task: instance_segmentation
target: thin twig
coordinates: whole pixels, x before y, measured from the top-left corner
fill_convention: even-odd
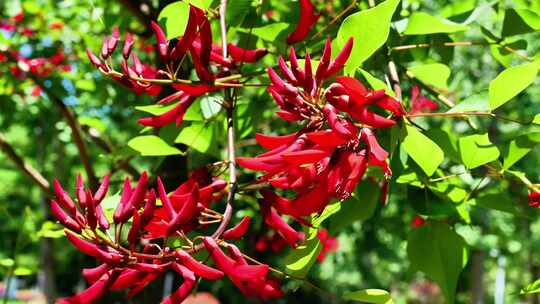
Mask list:
[[[226,207],[223,215],[223,219],[219,226],[213,234],[212,237],[216,239],[222,235],[231,220],[233,210],[232,206],[237,186],[236,174],[235,151],[234,124],[234,113],[235,105],[233,100],[231,97],[231,93],[230,89],[224,89],[224,103],[227,113],[227,145],[229,169],[229,191],[227,196]],[[220,5],[220,23],[222,43],[222,55],[225,59],[227,56],[227,33],[226,22],[227,0],[221,0]]]
[[[388,61],[388,75],[391,82],[392,88],[396,94],[396,98],[400,101],[402,101],[402,94],[399,77],[396,66],[393,60]]]
[[[50,186],[49,182],[34,168],[29,164],[24,161],[24,160],[6,140],[4,136],[0,132],[0,148],[7,156],[10,159],[14,162],[16,166],[30,177],[41,189],[47,196],[53,196]]]

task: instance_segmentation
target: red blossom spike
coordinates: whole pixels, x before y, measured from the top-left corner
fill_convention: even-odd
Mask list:
[[[129,178],[125,177],[124,183],[121,197],[114,214],[113,217],[114,222],[118,224],[118,223],[122,223],[126,222],[132,212],[131,210],[131,213],[127,210],[125,209],[129,208],[126,206],[131,196],[132,192],[132,190]],[[126,219],[126,215],[128,216]]]
[[[290,51],[290,55],[289,55],[292,71],[299,83],[303,83],[305,79],[305,73],[299,66],[295,50],[291,46]]]
[[[133,61],[133,70],[135,71],[136,75],[142,75],[145,69],[142,63],[136,54],[137,53],[133,53],[132,59]],[[133,79],[135,75],[132,76]]]
[[[300,17],[298,22],[294,31],[288,35],[287,40],[287,44],[293,44],[297,42],[301,41],[305,39],[309,33],[311,29],[321,15],[315,14],[315,9],[313,5],[310,0],[300,0]]]
[[[332,130],[328,129],[326,130],[318,131],[306,133],[307,138],[314,143],[321,147],[336,147],[346,143],[346,139],[345,139]]]
[[[281,79],[277,74],[272,68],[273,67],[268,67],[267,70],[270,79],[273,85],[273,86],[278,93],[288,95],[294,96],[298,94],[298,90],[294,87]]]
[[[239,239],[244,236],[247,231],[248,230],[251,218],[250,216],[245,216],[236,226],[231,228],[227,230],[223,233],[223,237],[224,239],[233,240]]]
[[[372,130],[371,130],[367,128],[362,128],[360,138],[367,144],[370,157],[374,157],[378,160],[381,161],[385,161],[388,157],[388,152],[383,149],[379,144],[375,135]]]
[[[127,60],[130,56],[134,42],[132,33],[126,32],[124,45],[122,51],[122,55],[125,60]]]
[[[72,218],[64,212],[64,211],[60,206],[55,200],[51,200],[51,211],[53,215],[61,224],[67,228],[76,232],[79,233],[82,231],[82,227]]]
[[[118,27],[113,27],[111,36],[108,41],[107,44],[107,49],[109,54],[112,54],[116,48],[118,43],[119,37],[119,31]]]
[[[230,43],[226,46],[230,55],[235,62],[240,62],[255,63],[267,54],[268,50],[264,48],[259,48],[252,50],[245,49],[237,46],[234,44]]]
[[[278,232],[287,242],[291,247],[296,248],[296,246],[304,240],[304,233],[298,232],[290,226],[278,215],[276,211],[272,209],[268,203],[261,200],[259,202],[261,209],[261,213],[263,217],[266,224]]]
[[[294,85],[298,85],[298,81],[293,73],[287,64],[282,56],[279,56],[278,63],[279,67],[287,81],[292,84]]]
[[[349,58],[352,51],[353,43],[353,38],[351,37],[346,43],[343,48],[338,54],[334,60],[335,61],[331,62],[327,70],[326,69],[325,77],[327,78],[331,76],[343,68]]]
[[[154,215],[154,214],[156,207],[156,195],[154,189],[151,189],[148,194],[146,199],[146,203],[144,207],[143,212],[141,215],[141,227],[144,228],[151,220]]]
[[[343,121],[339,119],[337,115],[337,111],[332,105],[328,104],[326,104],[323,109],[323,113],[324,113],[328,121],[329,126],[331,127],[333,131],[334,131],[341,136],[347,139],[350,139],[354,137],[354,134],[345,126]]]
[[[56,301],[56,304],[90,304],[95,302],[104,295],[111,281],[114,277],[109,272],[105,272],[96,282],[86,289],[80,293],[72,297],[68,298],[63,298]]]
[[[97,226],[97,216],[95,207],[95,203],[92,198],[92,194],[90,190],[88,188],[85,193],[86,195],[86,217],[88,225],[92,230],[95,230]]]
[[[110,266],[105,263],[93,268],[86,268],[82,270],[82,274],[88,284],[92,284],[96,282],[100,277],[110,269],[109,267]]]
[[[185,114],[187,110],[195,100],[195,99],[190,96],[186,95],[181,98],[179,103],[172,109],[165,113],[158,116],[143,118],[138,120],[138,123],[145,126],[156,127],[161,127],[174,121],[176,121],[177,127],[181,123]]]
[[[224,276],[223,272],[208,266],[204,264],[199,262],[186,252],[181,250],[176,250],[175,255],[179,260],[180,262],[197,275],[203,278],[210,280],[216,280],[220,279]]]
[[[349,113],[352,117],[360,122],[368,125],[375,128],[384,128],[391,127],[397,123],[394,120],[388,119],[370,111],[366,108],[362,108],[358,109],[357,107],[353,107]]]
[[[69,195],[62,187],[57,179],[55,179],[53,183],[53,187],[56,195],[57,196],[59,205],[66,209],[71,216],[75,216],[77,209],[73,201]]]
[[[169,197],[168,197],[160,177],[159,176],[157,180],[158,188],[158,192],[162,205],[165,210],[169,220],[172,220],[176,213],[171,202],[170,201]]]
[[[197,203],[199,195],[199,190],[197,185],[195,184],[191,192],[181,209],[174,217],[167,227],[167,235],[173,235],[177,231],[181,229],[181,226],[185,224],[194,217],[197,211]]]
[[[102,182],[100,186],[94,195],[93,199],[97,203],[95,204],[99,204],[105,197],[107,193],[110,181],[110,175],[105,175]]]
[[[168,42],[164,33],[162,30],[156,22],[152,21],[151,26],[155,34],[157,42],[157,46],[158,52],[160,56],[163,61],[167,62],[169,58],[168,49]]]
[[[139,240],[139,236],[141,228],[141,218],[139,213],[136,209],[133,212],[133,217],[132,224],[128,233],[127,239],[130,246],[132,248],[137,245],[137,244]]]
[[[329,151],[317,149],[305,149],[305,150],[283,153],[281,155],[287,162],[293,165],[299,165],[318,162],[325,157],[329,156]]]
[[[187,268],[174,262],[172,268],[183,277],[183,282],[179,288],[172,294],[161,302],[161,304],[171,304],[182,303],[189,295],[195,286],[196,284],[196,278],[193,272]]]
[[[327,71],[330,64],[331,58],[331,42],[330,38],[327,38],[325,44],[322,55],[317,68],[315,77],[316,81],[320,84],[326,77]]]
[[[104,213],[103,209],[101,205],[96,205],[95,209],[98,222],[100,228],[105,230],[109,229],[110,225],[110,224]]]
[[[284,145],[290,144],[295,138],[296,140],[297,134],[295,133],[291,134],[282,136],[277,136],[261,134],[262,133],[256,133],[255,137],[258,144],[263,147],[267,149],[273,149],[281,146]]]

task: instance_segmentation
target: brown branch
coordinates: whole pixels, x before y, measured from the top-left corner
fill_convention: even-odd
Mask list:
[[[24,161],[24,160],[6,140],[4,136],[0,132],[0,148],[6,155],[10,159],[14,162],[16,166],[31,178],[41,189],[46,195],[52,197],[53,195],[50,186],[49,182],[34,168],[29,164]]]
[[[38,85],[39,85],[49,98],[60,111],[61,115],[63,116],[71,130],[73,140],[78,150],[80,159],[85,169],[90,186],[95,191],[99,187],[99,182],[95,174],[88,152],[86,145],[82,137],[80,128],[76,116],[65,104],[61,99],[57,96],[35,76],[29,73],[29,78],[33,80]]]
[[[229,190],[227,198],[226,206],[221,223],[212,236],[212,237],[217,239],[223,234],[231,219],[233,210],[232,205],[237,187],[235,153],[234,124],[234,116],[235,104],[231,94],[231,89],[225,89],[224,94],[224,106],[227,112],[227,145],[229,169]],[[227,0],[221,0],[220,5],[220,23],[222,43],[222,54],[225,59],[227,56],[227,36],[226,19],[225,21],[227,6]]]
[[[388,61],[388,74],[392,87],[392,88],[396,95],[396,97],[401,103],[402,99],[402,94],[399,77],[396,66],[393,60]]]

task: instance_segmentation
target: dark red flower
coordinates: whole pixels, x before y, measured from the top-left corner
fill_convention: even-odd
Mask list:
[[[333,253],[337,251],[339,247],[339,241],[334,237],[329,235],[327,230],[323,228],[318,230],[317,235],[322,246],[322,248],[317,258],[318,263],[322,263],[325,259],[328,254]]]
[[[536,208],[539,208],[540,206],[540,193],[535,191],[529,193],[528,198],[529,206]]]
[[[415,215],[412,220],[411,222],[411,226],[414,228],[418,228],[424,225],[425,221],[421,216],[417,215]]]
[[[408,114],[412,114],[421,112],[430,111],[434,111],[438,109],[438,104],[433,101],[430,99],[424,96],[420,95],[420,88],[417,86],[413,86],[411,89],[411,94],[410,101],[411,109],[408,113]]]
[[[294,31],[288,35],[287,40],[287,44],[293,44],[297,42],[301,41],[305,39],[316,22],[321,15],[315,13],[315,9],[313,3],[312,5],[311,0],[299,0],[300,8],[300,17]]]

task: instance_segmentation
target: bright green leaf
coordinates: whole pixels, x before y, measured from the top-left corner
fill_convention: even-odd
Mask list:
[[[204,123],[194,123],[189,126],[183,128],[178,136],[175,141],[177,143],[182,143],[202,153],[207,153],[211,145],[213,140],[214,134],[214,129],[213,125],[209,125]]]
[[[227,8],[227,13],[226,18],[228,26],[238,26],[243,22],[251,7],[252,0],[235,0],[228,3]]]
[[[535,132],[519,136],[510,142],[508,148],[506,149],[504,154],[503,169],[508,169],[532,150],[538,143],[537,138],[540,137],[540,132]]]
[[[492,209],[517,215],[521,215],[519,211],[516,207],[516,202],[505,193],[489,193],[487,194],[483,194],[480,196],[470,200],[468,204],[485,208]]]
[[[412,76],[418,79],[422,82],[429,85],[433,86],[437,88],[445,89],[449,88],[447,83],[450,76],[450,68],[444,64],[438,63],[432,63],[430,64],[419,65],[408,68],[408,72],[412,74]]]
[[[387,291],[379,289],[367,289],[353,292],[349,292],[343,295],[343,299],[348,300],[359,301],[367,303],[382,304],[389,304],[393,303],[390,295]]]
[[[520,294],[529,294],[540,293],[540,279],[537,279],[536,281],[528,285],[522,289],[521,288]]]
[[[349,74],[357,68],[385,43],[388,38],[391,19],[400,1],[398,0],[387,0],[374,7],[353,14],[344,19],[338,31],[337,40],[338,49],[342,48],[350,37],[354,37],[354,43],[351,55],[345,68],[345,72]]]
[[[395,96],[395,94],[392,89],[391,89],[387,86],[385,82],[373,76],[368,72],[362,69],[359,69],[360,72],[372,89],[377,90],[384,89],[386,93],[392,96]]]
[[[408,239],[407,250],[408,257],[411,263],[411,267],[424,273],[439,285],[448,303],[454,303],[456,287],[460,272],[466,264],[467,258],[466,244],[462,237],[452,230],[449,225],[437,222],[430,222],[419,228],[413,230],[410,234]]]
[[[477,134],[459,138],[459,148],[460,154],[462,161],[466,168],[471,169],[475,168],[484,164],[497,160],[500,154],[498,149],[490,141],[487,133],[483,134]]]
[[[183,152],[176,148],[166,143],[165,141],[158,137],[153,135],[145,135],[133,138],[128,142],[128,146],[133,149],[139,152],[144,156],[161,156],[172,155],[183,154]]]
[[[495,79],[490,82],[489,89],[489,97],[490,107],[493,111],[507,102],[533,83],[536,78],[539,68],[539,62],[533,62],[508,68],[499,74]]]
[[[439,33],[451,33],[463,31],[467,30],[468,26],[461,24],[455,23],[446,19],[432,16],[424,12],[415,12],[409,17],[409,21],[405,30],[404,35],[421,35]]]
[[[182,1],[178,1],[170,4],[165,7],[160,13],[158,17],[158,21],[160,24],[166,35],[167,39],[173,39],[179,37],[183,35],[188,21],[189,15],[189,3]]]
[[[313,265],[322,248],[319,240],[317,236],[317,228],[308,228],[308,231],[305,242],[292,251],[285,257],[285,261],[287,272],[288,273],[298,277],[302,278],[306,276],[309,270]]]
[[[237,32],[250,33],[264,40],[271,42],[275,42],[279,35],[284,31],[290,27],[290,24],[282,22],[278,22],[260,27],[253,28],[252,30],[239,28],[238,27]]]
[[[447,111],[448,113],[465,112],[489,112],[488,95],[485,93],[481,93],[470,96],[463,100]]]
[[[528,33],[540,30],[540,16],[536,13],[530,10],[526,9],[507,9],[505,12],[505,16],[503,21],[502,36],[504,37],[521,34]]]
[[[402,146],[407,153],[422,169],[428,176],[431,176],[444,159],[444,154],[440,147],[430,139],[419,131],[413,126],[406,124],[403,130],[402,139]]]

